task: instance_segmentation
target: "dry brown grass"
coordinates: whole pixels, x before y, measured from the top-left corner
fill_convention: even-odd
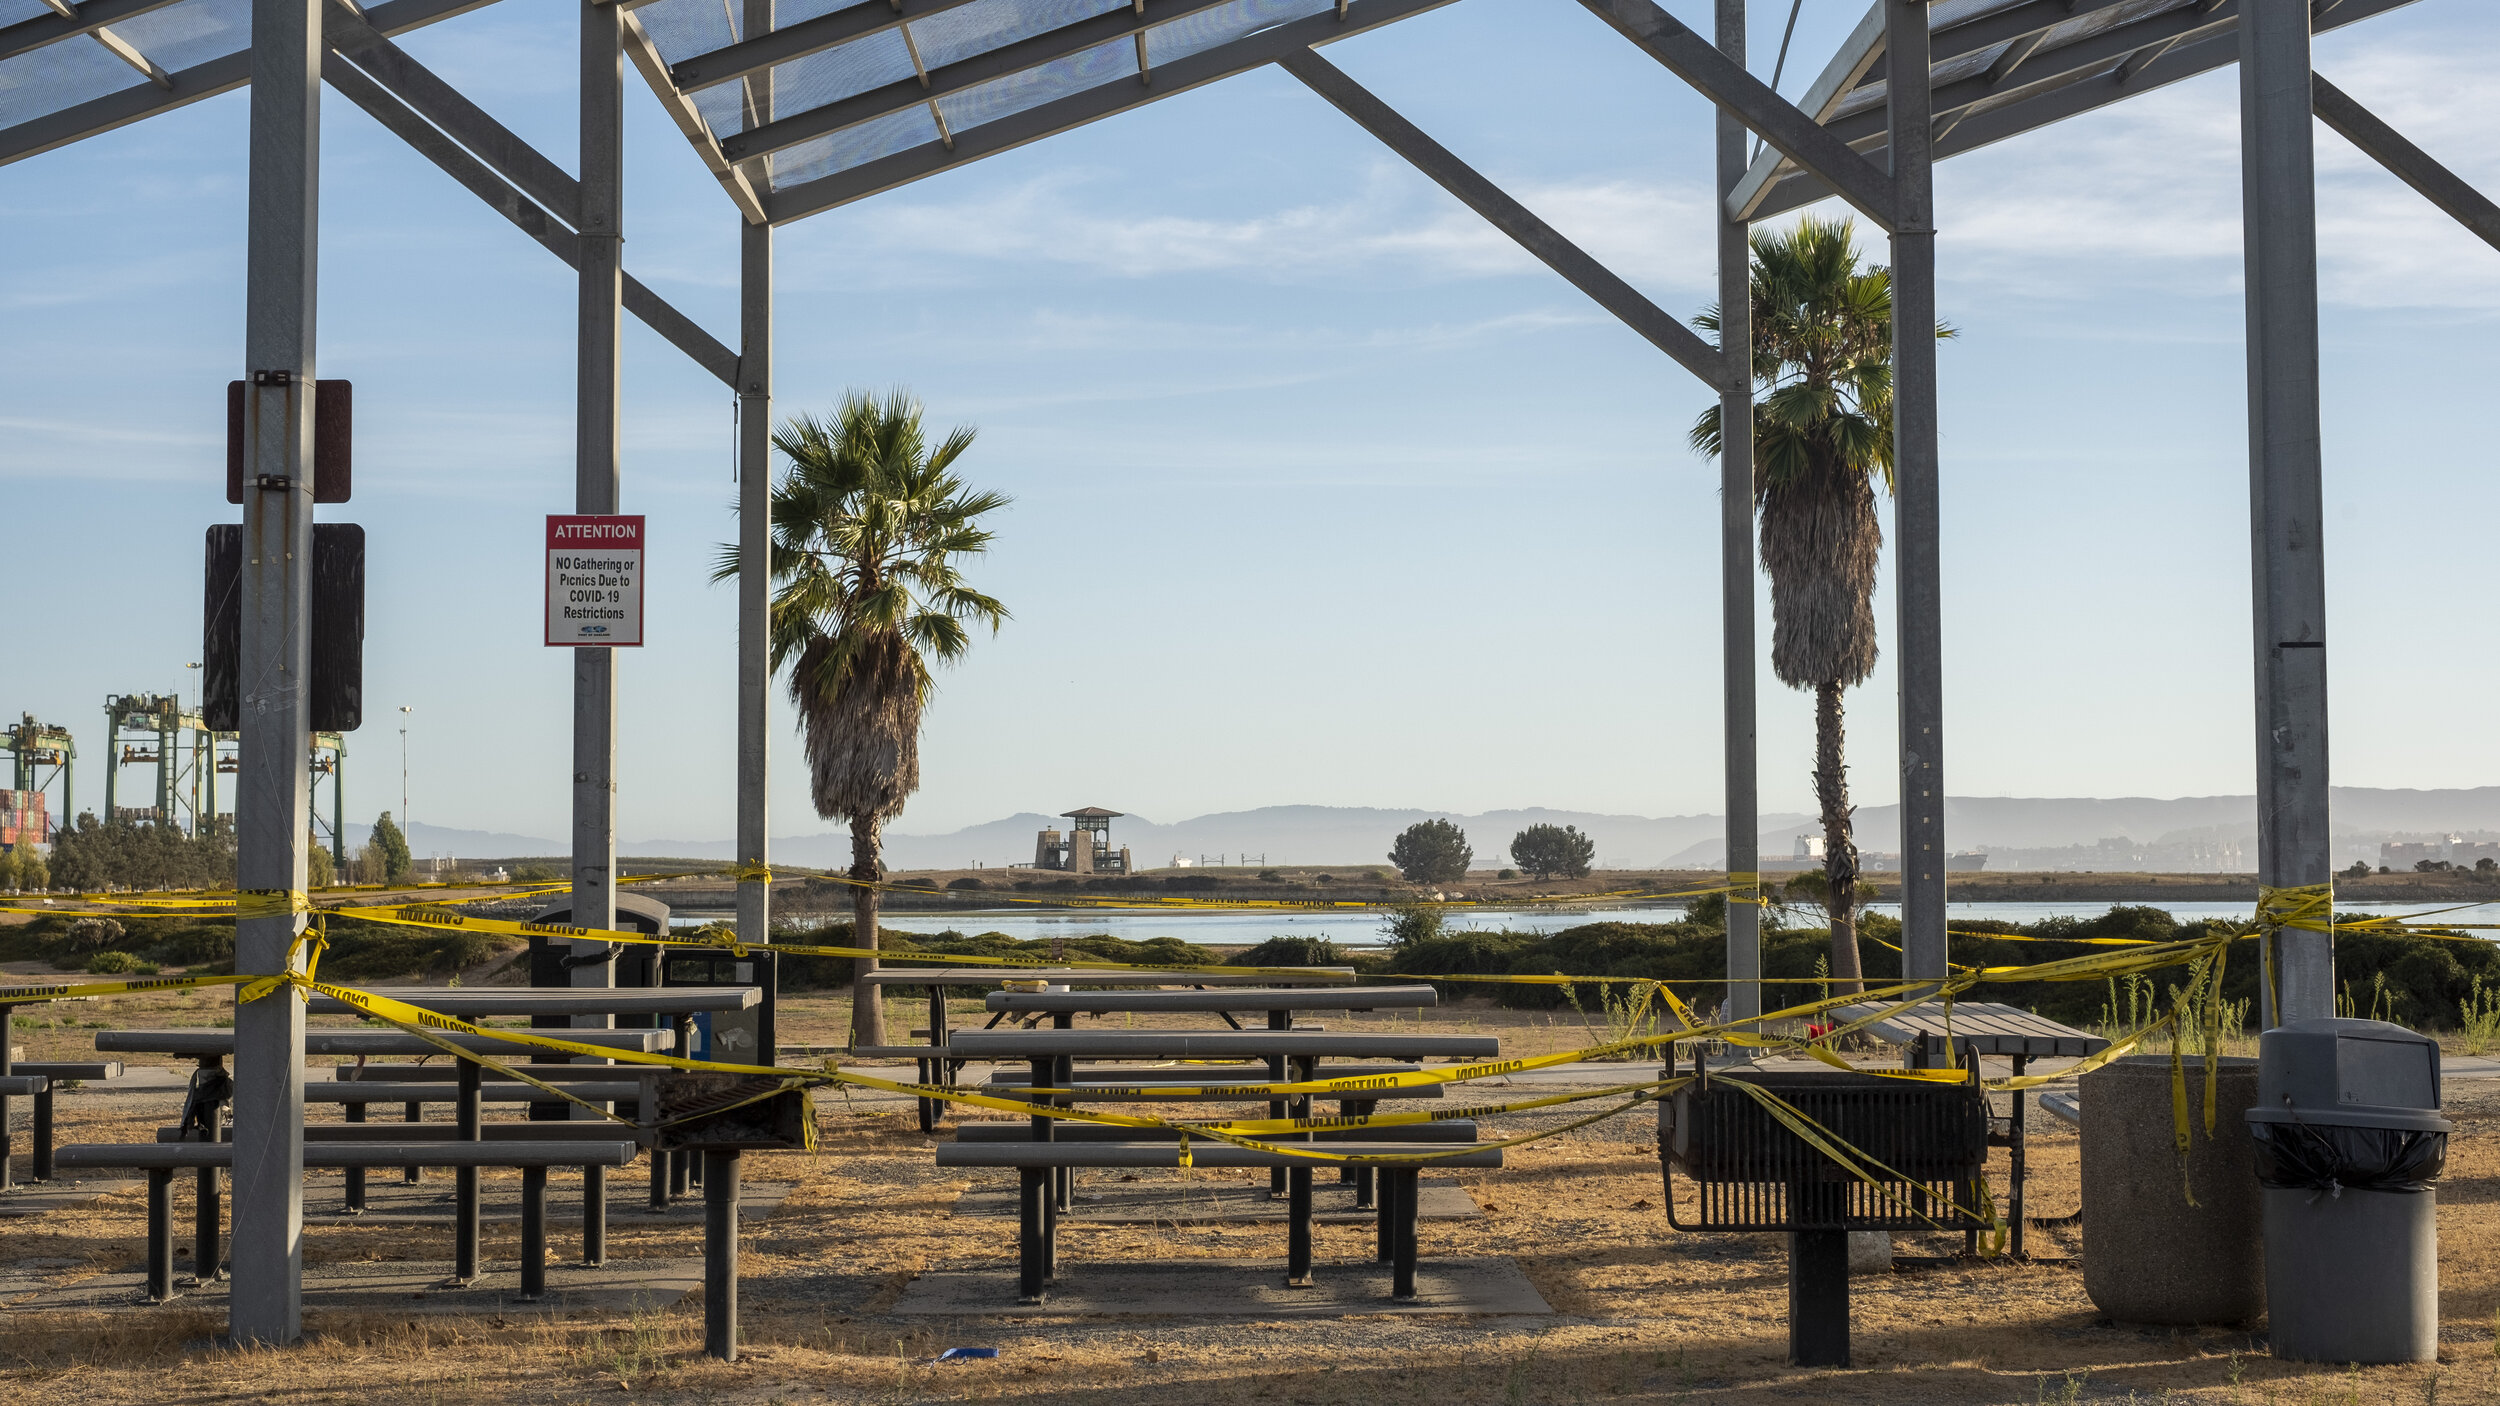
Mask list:
[[[822,1097],[823,1150],[753,1158],[747,1178],[794,1184],[779,1213],[748,1228],[742,1290],[747,1354],[733,1365],[702,1358],[698,1302],[642,1314],[470,1317],[309,1314],[310,1342],[289,1352],[223,1352],[208,1345],[221,1323],[194,1307],[59,1314],[0,1308],[0,1403],[420,1403],[445,1406],[618,1400],[890,1403],[986,1399],[1247,1406],[1392,1402],[1461,1406],[1687,1401],[1752,1406],[1804,1401],[2001,1406],[2046,1402],[2169,1401],[2238,1406],[2403,1406],[2500,1401],[2493,1323],[2500,1299],[2500,1087],[2466,1086],[2441,1207],[2445,1360],[2436,1367],[2318,1370],[2274,1363],[2241,1331],[2142,1331],[2102,1323],[2069,1266],[1997,1264],[1901,1272],[1857,1281],[1856,1368],[1806,1371],[1784,1366],[1784,1248],[1775,1237],[1686,1235],[1669,1227],[1646,1125],[1622,1119],[1519,1148],[1502,1171],[1457,1174],[1487,1212],[1479,1221],[1425,1223],[1426,1255],[1512,1255],[1558,1312],[1546,1319],[1356,1318],[1286,1322],[1199,1319],[903,1320],[888,1312],[914,1276],[930,1270],[1012,1266],[1013,1222],[949,1215],[966,1179],[939,1172],[908,1114],[892,1101]],[[35,1220],[0,1221],[0,1274],[46,1261],[55,1282],[134,1264],[143,1256],[141,1202],[135,1195]],[[1282,1226],[1078,1225],[1067,1230],[1063,1254],[1074,1275],[1107,1261],[1283,1257]],[[449,1260],[449,1226],[314,1225],[307,1232],[307,1261]],[[136,1140],[168,1118],[169,1099],[116,1096],[64,1100],[63,1140]],[[1500,1033],[1511,1052],[1586,1043],[1575,1019],[1461,1007],[1435,1015],[1434,1027]],[[2035,1124],[2033,1214],[2055,1217],[2078,1203],[2076,1141],[2058,1125]],[[699,1254],[698,1230],[615,1226],[610,1251],[618,1259]],[[215,998],[148,998],[113,1010],[116,1024],[212,1023]],[[786,1007],[785,1040],[837,1039],[846,1003],[812,996]],[[1367,1257],[1368,1227],[1321,1226],[1320,1264]],[[86,1050],[92,1028],[17,1032],[43,1058]],[[960,1344],[1001,1346],[997,1362],[921,1366],[914,1360]],[[510,1264],[514,1229],[488,1225],[486,1256]],[[2039,1232],[2035,1253],[2072,1252],[2074,1232]],[[308,1198],[336,1197],[336,1182],[317,1178]]]

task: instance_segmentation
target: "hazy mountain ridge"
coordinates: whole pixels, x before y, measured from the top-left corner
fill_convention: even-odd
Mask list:
[[[1165,825],[1134,814],[1112,822],[1112,842],[1129,846],[1141,869],[1204,856],[1271,865],[1383,864],[1395,834],[1423,818],[1448,818],[1468,832],[1480,868],[1505,865],[1510,838],[1535,823],[1572,824],[1596,840],[1599,865],[1610,868],[1719,867],[1723,862],[1722,819],[1715,815],[1649,817],[1531,808],[1465,814],[1442,810],[1288,805],[1204,815]],[[1945,812],[1954,851],[1990,850],[1994,867],[2168,867],[2243,870],[2256,833],[2253,795],[2171,798],[2045,798],[1949,797]],[[2448,833],[2500,835],[2500,786],[2437,790],[2337,787],[2332,795],[2336,862],[2376,861],[2380,842]],[[1023,812],[944,834],[889,833],[886,860],[895,869],[952,868],[1030,862],[1036,830],[1065,826],[1057,816]],[[407,827],[416,854],[486,858],[562,854],[563,840],[417,824]],[[849,862],[847,831],[775,837],[773,858],[792,865],[835,868]],[[728,839],[657,839],[619,843],[619,855],[730,859],[734,848]],[[1784,813],[1763,816],[1762,853],[1773,858],[1791,855],[1795,836],[1820,832],[1813,817]],[[1866,807],[1856,814],[1859,843],[1870,852],[1897,847],[1898,807]],[[366,826],[349,826],[350,845],[363,843]]]

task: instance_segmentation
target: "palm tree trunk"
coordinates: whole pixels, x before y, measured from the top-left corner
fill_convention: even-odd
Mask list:
[[[854,917],[853,946],[874,951],[879,947],[878,891],[873,885],[883,878],[877,820],[872,817],[857,817],[852,822],[854,861],[849,873],[853,879]],[[879,967],[876,957],[855,959],[853,998],[852,1047],[885,1044],[881,986],[859,980]]]
[[[1825,839],[1826,906],[1830,924],[1832,988],[1835,994],[1863,992],[1863,971],[1855,928],[1859,858],[1853,836],[1852,812],[1846,780],[1844,711],[1841,684],[1828,682],[1816,685],[1817,759],[1814,779]]]

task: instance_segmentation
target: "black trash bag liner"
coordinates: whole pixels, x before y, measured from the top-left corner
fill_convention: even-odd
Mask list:
[[[2257,1178],[2264,1187],[2336,1193],[2339,1189],[2407,1193],[2429,1190],[2443,1171],[2448,1133],[2439,1131],[2265,1122],[2252,1124]]]

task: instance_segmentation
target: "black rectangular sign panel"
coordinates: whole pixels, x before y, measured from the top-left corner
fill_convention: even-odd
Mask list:
[[[311,636],[311,727],[314,731],[349,732],[361,726],[361,670],[364,627],[364,531],[360,524],[318,523],[314,527]],[[203,719],[212,731],[240,730],[240,590],[242,527],[221,523],[207,529],[203,659]]]

